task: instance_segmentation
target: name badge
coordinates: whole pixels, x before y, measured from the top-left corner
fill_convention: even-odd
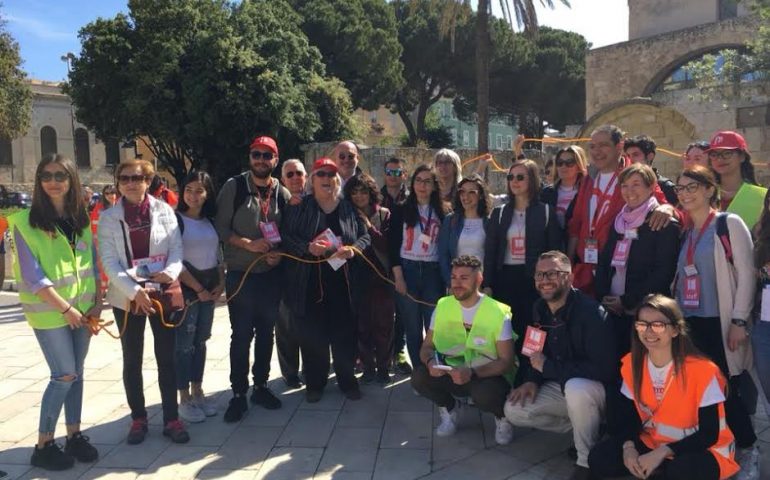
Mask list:
[[[615,246],[611,263],[612,267],[623,267],[626,265],[629,255],[631,242],[632,240],[627,238],[627,239],[617,241]]]
[[[269,222],[260,222],[259,227],[261,231],[263,236],[269,243],[273,244],[277,244],[281,242],[280,234],[277,225],[273,220]]]
[[[591,264],[598,264],[598,243],[596,239],[587,239],[585,243],[584,253],[583,258],[584,263]]]
[[[474,337],[473,341],[474,345],[478,346],[482,346],[487,344],[487,340],[483,337]]]
[[[541,352],[543,350],[545,342],[547,336],[546,332],[536,327],[528,326],[525,333],[524,342],[522,348],[522,354],[528,357],[537,352]]]
[[[700,290],[700,277],[696,275],[694,276],[687,276],[684,280],[684,287],[682,304],[684,308],[696,308],[699,306]]]
[[[525,259],[525,250],[526,252],[525,243],[525,238],[521,237],[512,237],[510,245],[511,251],[511,255],[513,259],[521,260]]]
[[[431,244],[432,240],[430,235],[423,233],[419,236],[419,240],[425,248]]]
[[[638,239],[638,230],[636,229],[629,229],[625,231],[624,236],[625,239],[633,240]]]
[[[698,273],[697,268],[692,264],[684,266],[684,271],[687,277],[696,276],[698,275]]]

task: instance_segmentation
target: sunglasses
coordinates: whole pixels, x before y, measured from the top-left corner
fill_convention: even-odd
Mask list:
[[[709,159],[717,159],[728,160],[732,158],[737,152],[734,150],[721,150],[719,151],[712,151],[708,153]]]
[[[336,176],[336,172],[332,171],[322,170],[320,170],[316,172],[315,171],[314,175],[320,178],[332,178]]]
[[[655,333],[659,334],[664,332],[667,326],[672,325],[671,323],[660,321],[647,322],[641,320],[637,320],[634,324],[636,331],[640,333],[643,333],[650,329]]]
[[[515,180],[519,182],[523,181],[528,177],[524,174],[508,174],[506,178],[509,182]]]
[[[534,277],[535,281],[542,281],[545,279],[552,281],[556,280],[561,274],[569,273],[570,272],[559,270],[550,270],[548,271],[539,271],[534,273]]]
[[[347,154],[343,153],[339,153],[338,156],[339,160],[345,160],[346,158],[349,160],[354,160],[356,157],[356,155],[351,153]]]
[[[273,159],[275,155],[271,152],[250,151],[250,158],[254,160],[260,160],[269,161]]]
[[[432,178],[423,179],[417,178],[416,179],[415,177],[414,182],[416,185],[418,183],[426,186],[430,185],[432,186],[434,181],[433,180]]]
[[[576,165],[576,161],[573,159],[570,159],[566,160],[557,160],[555,163],[556,167],[572,167]]]
[[[145,181],[146,177],[143,175],[118,175],[118,181],[120,184],[139,183]]]
[[[46,183],[54,180],[58,183],[62,183],[66,181],[70,178],[68,173],[60,171],[55,172],[43,171],[38,177],[41,182]]]
[[[673,188],[674,192],[678,195],[682,193],[686,190],[689,193],[694,193],[702,185],[698,182],[692,182],[686,185],[675,185]]]
[[[385,175],[388,176],[395,177],[399,177],[403,174],[403,170],[399,168],[397,169],[390,169],[386,168],[385,171]]]
[[[300,171],[292,171],[290,172],[286,172],[286,174],[285,175],[287,179],[290,179],[294,177],[295,175],[299,177],[304,177],[305,173],[306,172]]]

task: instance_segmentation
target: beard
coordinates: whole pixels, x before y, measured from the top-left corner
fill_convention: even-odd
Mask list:
[[[258,178],[263,180],[269,178],[273,170],[271,166],[257,165],[251,165],[250,169],[253,175]]]
[[[565,297],[570,289],[569,285],[558,285],[553,291],[546,294],[540,291],[538,292],[543,300],[548,301],[557,301]]]

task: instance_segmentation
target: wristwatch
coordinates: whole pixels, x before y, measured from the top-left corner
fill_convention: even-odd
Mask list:
[[[745,328],[748,324],[749,323],[745,320],[741,319],[732,319],[731,322],[732,324],[737,326],[739,327],[743,327]]]

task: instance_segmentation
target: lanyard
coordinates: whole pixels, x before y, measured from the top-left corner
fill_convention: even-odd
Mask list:
[[[702,226],[697,236],[693,242],[694,227],[690,232],[688,239],[688,243],[686,255],[687,259],[687,265],[693,265],[694,259],[694,253],[697,245],[706,230],[714,218],[716,213],[712,210],[707,219]]]
[[[613,195],[608,195],[610,188],[614,186],[617,178],[617,171],[615,171],[603,191],[598,188],[598,181],[599,177],[597,177],[597,185],[593,189],[592,195],[597,196],[596,205],[593,217],[590,224],[590,229],[589,236],[592,237],[599,218],[603,216],[605,212],[603,208],[605,203]]]
[[[423,234],[430,235],[429,228],[430,230],[431,221],[433,210],[429,205],[428,212],[427,222],[425,226],[422,223],[422,218],[419,211],[419,206],[418,209],[418,221],[421,229],[421,233]]]
[[[273,191],[272,184],[272,178],[268,186],[268,192],[266,198],[263,198],[257,188],[257,196],[260,201],[259,205],[261,210],[261,222],[268,222],[268,214],[270,206],[270,202],[272,195]]]
[[[673,382],[675,375],[674,369],[674,365],[672,365],[668,376],[668,380],[661,396],[660,400],[656,400],[657,404],[654,410],[652,410],[644,404],[641,400],[641,394],[639,400],[640,406],[643,411],[649,415],[649,418],[643,422],[643,428],[650,426],[649,423],[653,421],[655,415],[659,410],[662,405],[665,398]],[[648,368],[648,375],[650,378],[651,383],[652,379]]]

